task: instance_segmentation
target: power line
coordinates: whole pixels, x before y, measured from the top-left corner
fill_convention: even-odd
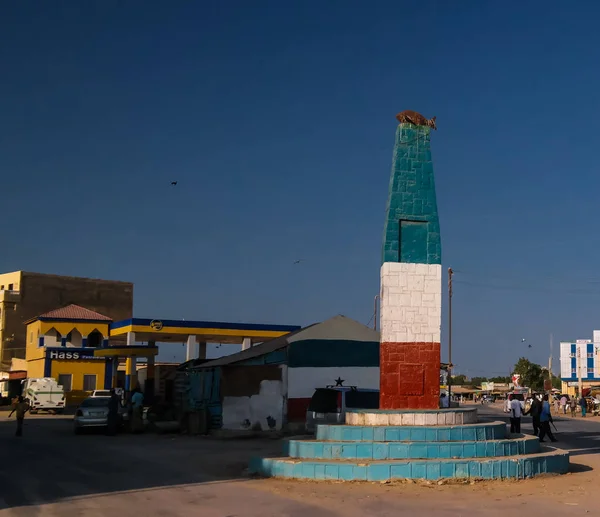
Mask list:
[[[519,285],[500,285],[472,282],[461,280],[455,280],[455,284],[459,284],[464,286],[492,290],[503,290],[525,292],[532,292],[551,294],[576,295],[600,295],[600,289],[596,288],[562,288],[559,286],[550,287]]]

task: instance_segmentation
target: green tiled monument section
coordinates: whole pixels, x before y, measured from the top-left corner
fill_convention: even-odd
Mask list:
[[[505,422],[480,422],[472,424],[428,426],[414,425],[318,425],[316,440],[292,439],[284,443],[284,458],[254,458],[250,464],[250,472],[269,477],[282,477],[298,479],[332,479],[346,481],[380,481],[406,478],[435,480],[446,478],[481,478],[485,479],[522,478],[551,473],[566,473],[569,469],[569,452],[541,446],[537,437],[521,435],[508,436]]]
[[[516,439],[509,439],[485,441],[439,442],[322,442],[307,440],[288,440],[285,444],[283,453],[292,458],[347,460],[360,459],[378,460],[415,459],[486,458],[533,454],[540,452],[540,443],[538,438],[533,436]]]
[[[432,480],[456,478],[461,479],[521,479],[549,473],[563,474],[569,471],[569,457],[566,451],[550,451],[542,453],[529,455],[479,459],[391,460],[376,461],[362,460],[357,461],[280,459],[262,458],[253,459],[250,464],[250,472],[269,477],[279,477],[296,479],[354,481],[384,481],[400,479],[421,479]]]
[[[382,262],[397,262],[431,264],[441,264],[441,247],[440,232],[430,145],[430,127],[402,123],[397,128],[385,221],[382,257]]]

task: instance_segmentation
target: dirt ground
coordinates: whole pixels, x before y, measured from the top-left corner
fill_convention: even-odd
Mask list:
[[[474,516],[493,517],[516,512],[532,511],[549,516],[596,514],[597,473],[600,468],[600,423],[597,419],[556,418],[558,445],[571,451],[572,472],[564,476],[550,476],[521,481],[451,483],[447,484],[417,482],[369,483],[316,482],[253,478],[248,475],[247,464],[252,456],[281,456],[281,440],[267,439],[221,439],[175,435],[123,435],[108,437],[99,432],[74,437],[70,418],[39,416],[28,418],[23,439],[14,437],[14,422],[0,417],[0,444],[6,469],[0,469],[0,516],[111,516],[116,513],[173,516],[195,514],[204,517],[317,517],[414,516],[420,513],[429,516]],[[504,417],[497,407],[481,409],[484,417],[496,419]],[[525,421],[524,432],[531,430]]]

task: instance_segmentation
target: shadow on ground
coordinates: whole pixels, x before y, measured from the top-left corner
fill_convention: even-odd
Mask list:
[[[166,435],[148,434],[137,435],[125,434],[110,437],[99,431],[75,436],[70,417],[39,416],[26,418],[23,437],[15,437],[16,423],[14,419],[0,421],[0,440],[4,465],[12,467],[0,470],[0,509],[56,502],[70,498],[118,492],[133,491],[221,481],[243,480],[247,478],[247,465],[252,456],[281,456],[282,441],[268,438],[218,440],[210,437],[173,434]]]

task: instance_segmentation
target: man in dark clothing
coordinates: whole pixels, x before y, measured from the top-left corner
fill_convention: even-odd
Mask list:
[[[22,436],[23,425],[24,419],[26,412],[30,410],[29,403],[25,400],[23,396],[19,396],[17,402],[13,404],[13,409],[9,415],[9,419],[15,411],[16,413],[17,424],[16,435],[18,437]]]
[[[544,442],[545,436],[548,436],[553,443],[557,441],[552,432],[549,424],[553,421],[552,418],[547,393],[543,397],[542,406],[542,410],[540,416],[540,429],[539,438],[540,442]]]
[[[542,403],[540,400],[538,395],[534,395],[532,402],[528,411],[523,414],[527,415],[531,415],[534,434],[536,436],[538,436],[540,428],[540,417],[542,409]]]
[[[117,431],[119,422],[119,409],[120,403],[119,398],[113,388],[111,392],[108,410],[107,434],[111,436],[115,435]]]

